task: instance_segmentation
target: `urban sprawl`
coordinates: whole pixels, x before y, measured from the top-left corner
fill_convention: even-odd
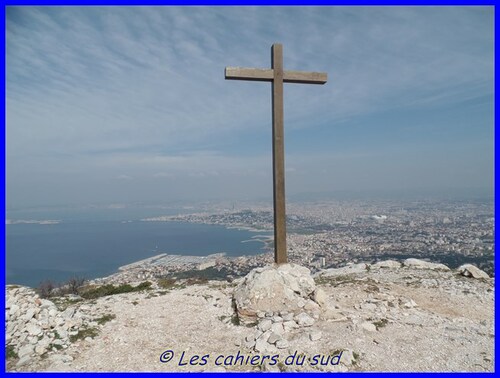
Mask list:
[[[493,228],[494,222],[492,201],[420,201],[406,202],[405,201],[328,201],[299,204],[295,203],[287,204],[287,250],[290,262],[303,265],[314,271],[359,262],[371,262],[390,259],[400,260],[412,257],[445,263],[452,268],[466,262],[473,263],[493,276],[494,244]],[[142,219],[142,221],[159,222],[177,221],[221,225],[228,227],[256,231],[255,239],[263,241],[265,245],[261,251],[257,250],[255,255],[232,257],[223,252],[205,257],[176,255],[165,253],[122,267],[117,274],[96,281],[127,281],[169,276],[175,277],[190,272],[203,272],[209,278],[225,277],[230,279],[244,275],[254,267],[272,263],[274,259],[273,244],[273,216],[272,205],[261,204],[215,203],[199,206],[196,213]]]

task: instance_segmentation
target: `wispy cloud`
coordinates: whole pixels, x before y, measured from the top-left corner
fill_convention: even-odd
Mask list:
[[[116,177],[119,180],[131,180],[134,178],[128,175],[123,174]]]
[[[316,132],[323,125],[337,126],[347,121],[397,110],[426,111],[493,96],[493,10],[485,7],[200,7],[8,7],[6,19],[7,63],[7,159],[9,179],[13,186],[20,176],[36,175],[30,169],[63,174],[76,170],[85,175],[117,177],[124,171],[119,166],[129,167],[126,176],[137,177],[142,171],[158,179],[185,172],[187,176],[217,176],[206,172],[224,173],[251,170],[258,172],[265,168],[269,154],[263,155],[256,140],[270,133],[270,84],[224,81],[223,66],[270,67],[270,47],[273,42],[284,43],[285,69],[327,71],[330,81],[324,86],[287,85],[285,99],[286,132]],[[232,140],[256,147],[253,156],[240,156]],[[310,152],[330,154],[329,150],[317,151],[311,145]]]

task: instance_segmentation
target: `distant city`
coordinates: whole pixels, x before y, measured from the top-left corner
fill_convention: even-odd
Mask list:
[[[368,262],[390,259],[400,260],[412,257],[443,263],[453,268],[465,263],[474,264],[494,276],[494,218],[492,201],[436,201],[430,200],[408,201],[378,201],[346,200],[287,204],[287,249],[290,261],[309,267],[313,272],[325,268],[344,266],[349,263]],[[272,204],[211,203],[196,207],[196,213],[161,216],[141,219],[148,222],[160,222],[179,221],[221,225],[231,228],[238,228],[267,233],[267,235],[255,235],[266,243],[266,252],[255,256],[229,257],[218,254],[206,257],[174,256],[165,254],[124,267],[112,280],[144,279],[153,276],[173,275],[192,270],[208,270],[215,275],[219,274],[231,277],[237,277],[245,274],[254,267],[270,263],[274,260],[272,236],[267,236],[273,229],[273,219]]]

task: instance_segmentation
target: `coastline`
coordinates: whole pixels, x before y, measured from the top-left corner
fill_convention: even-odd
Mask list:
[[[145,259],[150,259],[161,253],[184,256],[195,256],[196,262],[203,263],[203,257],[222,252],[226,253],[226,258],[257,255],[265,253],[269,244],[260,231],[259,238],[253,238],[258,234],[247,229],[226,226],[219,224],[191,222],[177,219],[170,223],[176,223],[171,226],[158,224],[151,227],[138,220],[131,222],[114,221],[75,223],[60,223],[43,230],[41,235],[37,225],[20,225],[7,233],[7,283],[36,287],[43,281],[49,280],[57,284],[75,276],[93,280],[102,279],[118,274],[123,266],[136,264]],[[189,261],[184,261],[181,265],[194,265]],[[207,226],[219,226],[213,230]],[[199,225],[202,227],[190,227],[190,225]],[[96,235],[92,240],[88,235]]]

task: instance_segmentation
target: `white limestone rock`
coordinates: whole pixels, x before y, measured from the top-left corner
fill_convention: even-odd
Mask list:
[[[485,279],[490,278],[488,274],[482,270],[471,264],[463,264],[465,265],[461,265],[457,270],[461,273],[460,274],[466,277],[471,277],[477,279]]]
[[[293,264],[284,264],[278,265],[275,264],[267,266],[253,269],[236,288],[234,294],[234,298],[239,318],[245,323],[254,322],[260,312],[270,313],[270,317],[281,312],[296,313],[305,305],[315,290],[315,283],[308,269],[299,265]]]
[[[40,308],[43,309],[49,309],[47,310],[56,309],[57,311],[57,306],[51,301],[46,299],[40,299],[41,303]]]
[[[272,325],[272,321],[269,319],[263,319],[258,325],[258,329],[259,329],[264,332],[270,329]]]
[[[367,321],[362,323],[361,323],[360,327],[364,330],[368,332],[376,332],[376,326],[372,323]]]
[[[26,330],[30,336],[37,336],[43,333],[42,328],[39,327],[35,325],[29,324],[26,328]]]
[[[30,363],[32,360],[32,358],[28,355],[18,359],[20,360],[16,363],[16,367],[22,367],[22,366],[30,364]]]
[[[244,347],[250,349],[254,348],[256,342],[256,338],[252,336],[247,336],[244,341],[243,344]]]
[[[270,329],[273,333],[280,335],[283,335],[285,331],[284,332],[284,328],[283,323],[273,323]]]
[[[320,306],[324,306],[326,303],[328,299],[328,297],[324,291],[324,290],[320,288],[317,288],[315,289],[313,298],[316,303]]]
[[[64,317],[69,319],[72,318],[75,313],[75,307],[68,307],[63,313],[63,315]]]
[[[30,356],[34,351],[34,346],[30,344],[27,344],[19,349],[18,353],[18,357],[22,359],[22,358],[26,356]]]
[[[278,352],[277,348],[273,345],[269,344],[266,339],[265,341],[263,338],[259,338],[256,342],[255,347],[254,347],[257,352],[265,354],[274,354]]]
[[[349,264],[343,267],[339,268],[333,268],[324,270],[317,273],[316,276],[321,277],[331,277],[343,275],[362,273],[366,273],[366,272],[370,264],[362,263],[357,264]]]
[[[347,320],[347,319],[344,313],[339,309],[338,309],[331,305],[328,306],[323,308],[322,312],[320,314],[320,318],[321,320],[332,321],[340,321]]]
[[[315,321],[311,316],[304,312],[303,312],[298,315],[295,318],[296,323],[300,326],[308,327],[313,325]]]
[[[315,330],[311,332],[310,331],[309,336],[310,340],[314,342],[320,340],[322,336],[322,332],[318,330]]]
[[[413,308],[417,306],[417,303],[412,299],[408,299],[410,300],[402,301],[403,303],[403,307],[408,308]]]
[[[46,348],[44,346],[38,345],[37,345],[34,350],[37,355],[41,355],[45,353],[46,352]]]
[[[211,370],[214,372],[226,372],[226,369],[222,366],[216,366]]]
[[[340,359],[340,363],[348,367],[352,365],[356,360],[352,349],[344,349],[343,351],[342,349],[342,354]]]
[[[270,344],[276,344],[276,342],[282,339],[282,336],[278,334],[273,332],[269,337],[267,341]]]
[[[10,305],[9,314],[9,316],[17,316],[20,310],[20,308],[17,304],[13,303],[14,304]]]
[[[289,347],[289,343],[286,339],[282,339],[278,341],[277,340],[276,344],[275,344],[278,349],[284,349]]]
[[[36,312],[35,308],[29,308],[25,314],[24,316],[24,320],[27,322],[33,318],[36,313]]]
[[[385,261],[381,261],[371,265],[371,269],[397,269],[401,267],[401,263],[397,261],[391,260],[387,260]]]
[[[451,269],[444,264],[428,262],[426,261],[414,258],[409,258],[403,261],[403,266],[412,268],[417,269],[422,269],[437,270],[448,271]]]
[[[284,330],[285,332],[289,332],[292,330],[299,328],[299,326],[295,321],[291,320],[283,323]]]
[[[265,332],[260,335],[261,336],[256,337],[256,340],[262,340],[267,342],[267,341],[272,333],[273,332],[269,330]]]
[[[308,312],[314,312],[319,311],[320,307],[320,305],[312,300],[308,300],[303,308],[305,310]]]

